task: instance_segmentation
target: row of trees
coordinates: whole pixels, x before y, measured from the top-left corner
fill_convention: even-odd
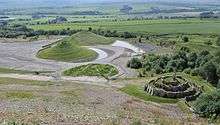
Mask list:
[[[5,38],[16,38],[20,36],[29,37],[37,36],[42,35],[71,35],[77,32],[81,31],[83,30],[73,30],[69,28],[60,30],[47,30],[49,31],[43,30],[34,30],[30,28],[28,28],[24,25],[5,25],[0,27],[0,37]],[[130,32],[118,32],[115,30],[107,30],[97,29],[93,29],[90,27],[89,26],[88,31],[94,32],[93,33],[107,37],[114,37],[131,38],[137,38],[138,36],[138,34]]]
[[[43,30],[36,30],[36,31],[32,29],[25,27],[27,26],[21,25],[17,25],[9,26],[11,25],[7,25],[0,27],[0,37],[5,38],[16,38],[20,36],[23,36],[24,38],[28,37],[32,37],[42,35],[71,35],[80,31],[82,30],[71,30],[70,28],[61,30],[51,30],[47,31]]]
[[[94,29],[94,31],[90,26],[89,31],[90,31],[96,34],[101,35],[107,37],[116,37],[127,38],[125,39],[130,38],[137,38],[138,36],[138,34],[131,32],[117,32],[116,30],[110,31],[112,30],[108,30],[96,29],[98,30]]]

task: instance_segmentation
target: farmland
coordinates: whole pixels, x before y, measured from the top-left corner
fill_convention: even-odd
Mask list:
[[[167,34],[177,33],[190,34],[218,34],[220,31],[219,32],[220,26],[220,21],[218,20],[209,20],[189,19],[167,19],[163,20],[147,20],[127,21],[105,21],[85,23],[66,23],[62,24],[46,25],[38,25],[28,26],[36,30],[58,30],[70,28],[73,29],[88,29],[88,27],[92,27],[94,29],[115,30],[119,32],[124,32],[128,31],[129,32],[146,33]]]

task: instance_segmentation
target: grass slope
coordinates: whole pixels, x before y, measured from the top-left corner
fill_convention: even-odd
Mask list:
[[[112,39],[108,38],[98,35],[95,34],[91,32],[81,31],[83,32],[79,32],[75,34],[70,38],[72,42],[73,41],[74,41],[79,45],[88,46],[100,44],[110,44],[114,41]]]
[[[130,85],[132,84],[128,85],[120,89],[121,91],[130,95],[146,101],[151,101],[159,103],[177,103],[178,101],[178,99],[173,99],[163,98],[155,96],[150,95],[145,92],[143,87],[142,86],[134,85]]]
[[[39,52],[37,55],[39,58],[55,60],[61,61],[65,61],[70,62],[68,61],[75,62],[88,61],[92,60],[97,57],[97,53],[92,50],[89,50],[88,48],[80,46],[78,41],[75,40],[75,36],[71,36],[71,37],[63,39],[64,40],[59,41],[57,45],[50,47],[47,48],[40,51]]]
[[[85,65],[73,68],[65,71],[64,74],[64,75],[69,76],[103,76],[107,77],[116,75],[118,74],[118,70],[113,66],[106,64],[87,64],[89,65]]]
[[[66,38],[58,42],[59,43],[55,46],[51,45],[53,47],[49,47],[40,51],[37,56],[40,58],[47,59],[62,61],[66,61],[69,62],[69,61],[73,62],[77,62],[90,61],[97,57],[97,53],[85,47],[81,47],[84,46],[90,46],[100,44],[109,44],[113,42],[113,40],[95,34],[90,32],[82,31],[84,32],[79,32],[75,34],[68,38]]]

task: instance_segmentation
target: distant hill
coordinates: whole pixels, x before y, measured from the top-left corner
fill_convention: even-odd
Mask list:
[[[217,3],[220,4],[220,1],[218,0],[0,0],[0,10],[3,9],[8,8],[12,9],[17,8],[25,8],[42,7],[56,7],[71,6],[78,5],[76,4],[92,3],[115,2],[124,2],[122,3],[131,2],[168,2],[172,4],[173,3],[195,3],[212,4],[212,3],[215,4]]]

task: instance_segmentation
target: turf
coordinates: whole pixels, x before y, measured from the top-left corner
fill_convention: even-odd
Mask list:
[[[150,101],[158,103],[176,103],[179,101],[176,99],[171,99],[163,98],[155,96],[152,96],[146,93],[141,86],[135,85],[128,85],[120,89],[121,91],[126,93],[130,95],[146,101]]]
[[[52,83],[48,81],[49,82],[44,81],[40,81],[28,80],[19,79],[11,78],[0,78],[0,85],[9,85],[10,84],[23,85],[30,86],[28,85],[41,86],[45,86],[54,85]]]
[[[87,64],[89,65],[85,65],[73,68],[65,71],[64,74],[64,75],[69,76],[103,76],[108,77],[113,76],[118,74],[118,70],[113,66],[106,64]]]
[[[28,71],[24,71],[11,69],[7,68],[0,68],[0,73],[28,73]]]
[[[0,73],[10,73],[23,74],[29,74],[42,73],[50,73],[53,71],[30,71],[22,70],[18,70],[10,68],[4,68],[0,67]]]
[[[84,46],[90,46],[100,44],[109,44],[113,43],[113,40],[109,38],[104,37],[99,35],[97,35],[91,32],[81,31],[83,32],[79,32],[75,34],[70,38],[72,40],[70,41],[75,41],[76,43],[76,44]]]
[[[7,98],[14,99],[32,99],[34,97],[33,93],[25,91],[15,91],[13,92],[6,92],[5,95]]]

